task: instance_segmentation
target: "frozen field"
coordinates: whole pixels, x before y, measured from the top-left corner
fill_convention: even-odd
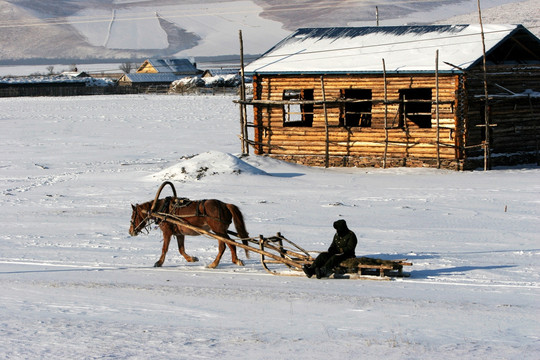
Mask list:
[[[539,359],[540,353],[540,168],[533,166],[470,172],[455,172],[431,169],[327,169],[303,167],[254,156],[240,159],[238,110],[231,97],[145,96],[141,95],[56,98],[0,98],[0,189],[0,288],[0,359],[308,359],[325,358],[338,359]],[[307,250],[326,250],[333,235],[332,222],[343,217],[358,237],[357,255],[389,259],[407,258],[415,264],[407,269],[412,277],[396,281],[327,280],[272,276],[263,271],[256,256],[246,261],[246,267],[232,266],[228,249],[217,270],[206,269],[217,253],[217,242],[203,237],[187,237],[186,250],[201,262],[187,264],[173,243],[163,268],[152,268],[162,249],[159,229],[137,237],[129,237],[130,204],[150,201],[164,179],[171,177],[180,195],[194,199],[217,198],[241,207],[250,235],[274,235],[278,231]],[[204,167],[208,168],[201,180],[195,177]]]

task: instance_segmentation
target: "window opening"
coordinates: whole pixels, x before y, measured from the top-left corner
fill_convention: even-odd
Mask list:
[[[307,100],[313,100],[313,89],[292,89],[290,90],[284,90],[283,95],[283,100],[289,101],[289,103],[285,104],[283,109],[284,121],[284,126],[300,126],[311,127],[313,122],[313,104],[304,104],[300,101]],[[294,103],[295,101],[299,101],[299,103]]]
[[[341,99],[354,100],[356,102],[345,103],[342,109],[342,113],[340,117],[340,126],[353,127],[371,127],[372,113],[372,91],[369,89],[345,89],[341,91]],[[367,100],[365,101],[359,101],[361,100]]]
[[[402,89],[399,91],[400,101],[400,125],[401,127],[405,126],[405,121],[409,121],[410,123],[414,124],[420,128],[432,128],[431,118],[432,119],[431,109],[432,105],[432,89],[428,88],[420,88],[418,89]]]

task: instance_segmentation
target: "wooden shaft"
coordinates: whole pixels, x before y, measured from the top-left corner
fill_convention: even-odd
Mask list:
[[[285,258],[260,249],[255,248],[251,246],[242,244],[235,241],[231,239],[228,239],[213,233],[192,225],[178,217],[174,217],[170,214],[158,213],[150,213],[144,210],[142,212],[148,215],[174,224],[180,226],[188,228],[197,232],[203,235],[206,235],[228,244],[233,245],[240,248],[258,253],[268,257],[295,268],[300,269],[302,268],[302,264],[298,262]]]

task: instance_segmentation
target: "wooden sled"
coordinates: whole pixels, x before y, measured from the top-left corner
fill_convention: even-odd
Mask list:
[[[336,271],[334,277],[363,278],[368,277],[377,277],[385,279],[389,279],[393,277],[408,277],[411,275],[403,272],[403,266],[412,266],[412,263],[407,261],[406,259],[402,260],[387,260],[365,257],[350,258],[342,262]]]

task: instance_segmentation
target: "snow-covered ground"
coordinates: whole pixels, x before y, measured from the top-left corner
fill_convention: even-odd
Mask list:
[[[206,56],[234,54],[238,52],[238,41],[236,35],[239,29],[243,29],[246,39],[246,48],[253,53],[265,52],[270,43],[275,43],[290,33],[283,29],[281,23],[261,18],[260,14],[263,9],[252,1],[222,1],[215,3],[201,4],[177,3],[173,5],[159,5],[152,3],[141,3],[141,7],[132,6],[117,10],[89,7],[73,15],[69,20],[78,31],[94,46],[102,46],[113,49],[166,49],[169,45],[167,33],[162,29],[156,13],[162,18],[201,38],[201,43],[187,51],[179,52],[176,56],[184,56],[189,55]],[[90,19],[96,21],[84,21]]]
[[[325,358],[339,359],[376,358],[395,359],[538,359],[540,352],[540,181],[540,169],[535,166],[468,172],[403,168],[396,169],[308,168],[256,156],[240,158],[238,109],[230,96],[139,95],[54,98],[0,98],[0,186],[1,190],[0,245],[0,357],[7,359],[232,359]],[[310,279],[300,276],[273,276],[263,271],[256,255],[242,267],[231,264],[228,249],[217,270],[205,268],[216,256],[217,241],[201,237],[187,237],[186,250],[201,261],[187,264],[173,243],[163,268],[152,268],[162,249],[159,229],[134,238],[128,235],[131,204],[152,200],[163,179],[174,181],[179,195],[194,199],[217,198],[240,206],[251,236],[282,234],[312,252],[326,249],[333,235],[332,222],[342,217],[358,235],[357,255],[389,259],[407,258],[415,264],[408,269],[412,277],[393,281]]]
[[[540,34],[540,4],[535,0],[526,0],[522,1],[518,1],[490,8],[485,8],[481,10],[483,24],[522,24],[538,37]],[[436,21],[440,24],[473,24],[479,22],[478,11],[473,11],[466,13],[462,11],[460,15],[456,15],[452,17]]]

